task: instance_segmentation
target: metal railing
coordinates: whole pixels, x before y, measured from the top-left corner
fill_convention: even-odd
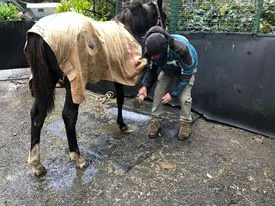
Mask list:
[[[168,27],[170,32],[193,32],[197,31],[220,32],[232,32],[249,33],[262,34],[275,35],[275,0],[170,0],[168,10],[169,23]]]

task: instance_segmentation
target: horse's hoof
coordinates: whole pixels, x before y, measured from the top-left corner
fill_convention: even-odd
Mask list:
[[[133,102],[134,107],[136,108],[140,108],[142,103],[138,100],[140,99],[135,98]]]
[[[127,132],[128,130],[128,126],[127,125],[123,123],[123,124],[119,126],[120,130],[124,132]]]
[[[87,167],[89,165],[87,161],[81,156],[81,158],[76,162],[76,166],[81,169],[83,169]]]
[[[140,108],[143,103],[145,96],[141,94],[141,95],[138,96],[134,98],[133,103],[134,107],[139,108]]]
[[[37,167],[39,168],[34,168],[34,174],[38,177],[42,177],[46,175],[47,171],[45,167],[41,165],[42,166]]]
[[[83,169],[88,166],[88,162],[85,160],[83,156],[75,152],[71,152],[70,154],[71,160],[75,162],[76,166],[81,169]]]

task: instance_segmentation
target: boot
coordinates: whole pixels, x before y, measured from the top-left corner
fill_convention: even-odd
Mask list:
[[[148,137],[150,138],[154,138],[158,137],[158,135],[160,128],[160,121],[156,119],[152,119],[150,125],[150,127],[148,133]]]
[[[188,139],[189,135],[190,137],[191,129],[191,123],[184,121],[182,121],[181,124],[180,130],[178,136],[178,140],[183,141],[187,139]]]

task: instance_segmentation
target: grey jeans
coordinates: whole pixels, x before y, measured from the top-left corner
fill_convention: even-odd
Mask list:
[[[153,103],[152,110],[152,118],[155,119],[160,119],[162,114],[165,112],[164,109],[163,105],[161,101],[162,98],[170,89],[175,87],[179,80],[180,79],[176,76],[169,76],[162,71],[161,71],[158,77],[158,79],[156,87],[154,93]],[[180,106],[181,104],[180,120],[183,121],[191,122],[192,120],[191,113],[192,101],[191,92],[195,79],[195,73],[197,69],[195,69],[193,74],[190,80],[188,85],[187,85],[179,96]]]

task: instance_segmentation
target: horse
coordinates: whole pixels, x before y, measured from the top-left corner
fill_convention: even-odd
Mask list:
[[[45,175],[47,171],[40,161],[40,137],[45,118],[51,112],[54,107],[54,100],[56,84],[61,80],[66,91],[64,107],[63,106],[62,116],[65,126],[66,134],[69,146],[70,158],[81,170],[88,165],[87,162],[81,154],[78,146],[76,134],[76,127],[79,105],[83,99],[74,102],[73,95],[77,93],[77,89],[72,89],[74,83],[69,80],[73,79],[70,75],[66,76],[61,70],[61,66],[70,70],[70,65],[64,66],[51,47],[61,51],[59,47],[55,45],[50,45],[45,41],[46,30],[37,23],[44,20],[45,17],[35,23],[33,27],[37,26],[40,30],[39,34],[31,32],[27,34],[24,52],[31,70],[32,76],[30,82],[30,87],[31,93],[34,98],[30,113],[31,121],[31,145],[28,158],[28,164],[31,165],[36,176],[41,176]],[[138,42],[142,42],[142,37],[150,27],[157,25],[164,25],[165,15],[162,8],[162,0],[158,0],[157,3],[153,2],[145,3],[135,2],[126,7],[109,22],[111,23],[120,21],[128,31]],[[127,125],[123,122],[122,110],[124,98],[123,84],[119,81],[114,80],[118,110],[117,121],[118,127],[123,131],[127,130]],[[62,49],[66,52],[71,49],[71,45],[63,44]],[[59,29],[60,23],[53,20],[49,23]],[[87,47],[94,50],[94,45],[90,42]],[[66,31],[61,31],[65,35],[60,40],[67,38]],[[70,27],[70,22],[74,19],[70,19],[66,22]],[[86,83],[81,85],[85,89]],[[86,75],[93,76],[87,72]]]

